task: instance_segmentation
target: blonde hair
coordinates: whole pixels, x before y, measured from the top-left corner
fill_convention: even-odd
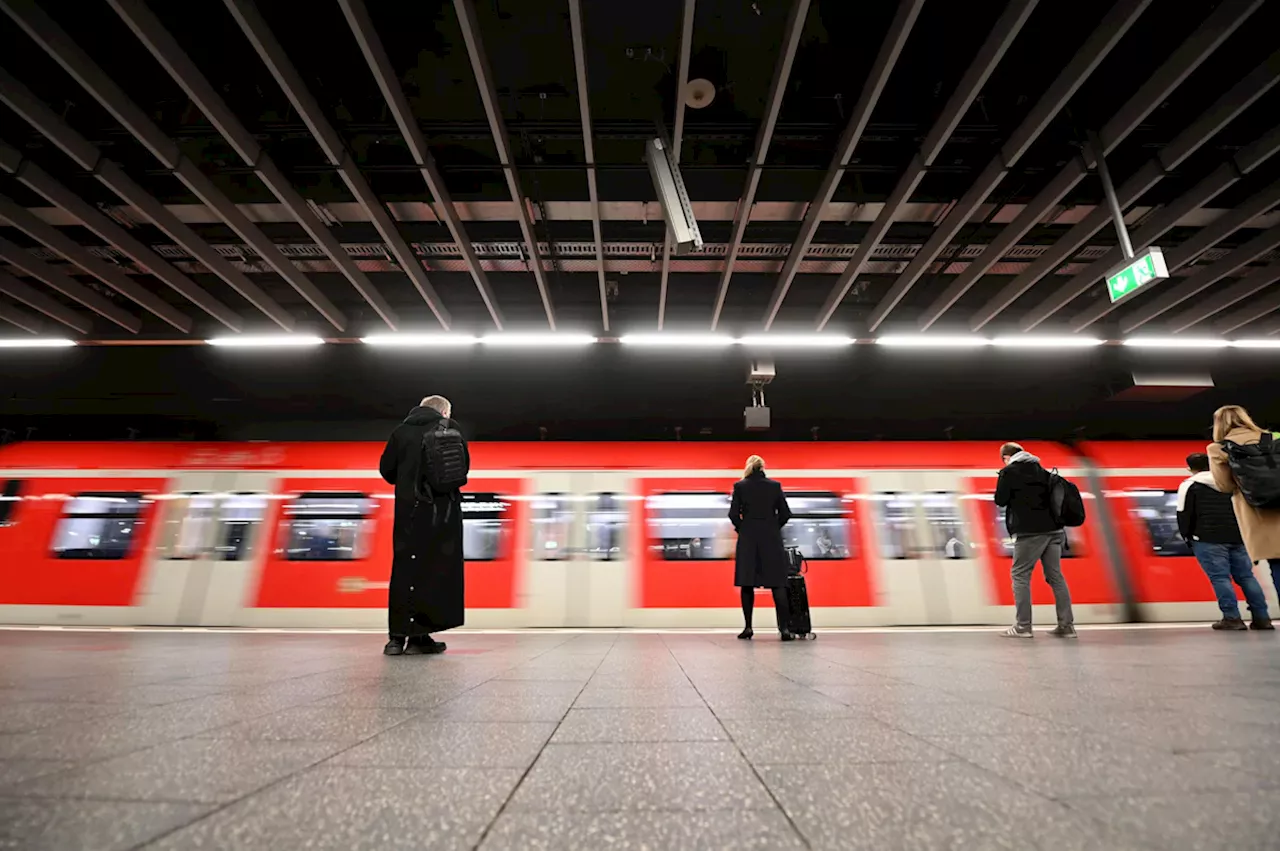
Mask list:
[[[747,478],[757,471],[763,472],[765,467],[763,459],[757,455],[752,455],[747,459],[744,470],[743,478]]]
[[[1213,421],[1213,441],[1221,441],[1233,430],[1240,428],[1261,432],[1262,430],[1252,419],[1249,414],[1243,407],[1234,405],[1222,406],[1215,411]]]
[[[436,411],[446,418],[451,417],[451,403],[445,397],[437,395],[433,395],[425,398],[421,401],[421,407],[426,407]]]

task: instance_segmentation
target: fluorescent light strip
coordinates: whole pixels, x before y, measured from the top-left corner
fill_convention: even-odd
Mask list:
[[[1057,337],[1026,335],[997,336],[992,342],[996,347],[1028,349],[1061,349],[1094,347],[1102,345],[1104,341],[1098,338],[1088,337],[1061,336]]]
[[[1134,348],[1159,349],[1217,349],[1230,347],[1231,343],[1225,340],[1204,338],[1153,337],[1141,338],[1129,338],[1123,341],[1124,346]]]
[[[25,348],[62,348],[73,347],[78,344],[71,339],[52,338],[14,339],[0,339],[0,348],[20,349]]]
[[[818,334],[802,335],[766,334],[764,335],[748,335],[740,338],[735,342],[750,347],[773,348],[832,348],[848,346],[855,342],[852,337],[838,335]]]
[[[620,339],[621,344],[630,346],[682,348],[715,348],[735,345],[738,341],[726,335],[706,334],[654,333],[650,334],[635,334],[623,335]]]
[[[581,347],[595,344],[598,340],[594,335],[573,333],[549,333],[498,333],[486,335],[480,338],[480,343],[486,346],[503,347]]]
[[[205,341],[209,345],[218,347],[239,348],[266,348],[319,346],[325,343],[323,338],[317,336],[288,334],[286,335],[260,336],[238,336],[214,338]]]
[[[1235,348],[1250,349],[1280,349],[1280,339],[1244,339],[1240,340],[1231,341],[1230,345]]]
[[[977,336],[951,336],[918,334],[920,335],[889,335],[876,338],[876,344],[889,347],[910,348],[977,348],[991,345],[992,341],[988,338]]]
[[[480,342],[480,338],[474,335],[437,333],[433,334],[417,334],[393,333],[373,335],[362,338],[362,342],[369,345],[381,347],[459,347],[476,345]]]

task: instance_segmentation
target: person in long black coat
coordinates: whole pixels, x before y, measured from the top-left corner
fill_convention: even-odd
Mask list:
[[[754,588],[768,588],[772,591],[780,634],[783,641],[795,640],[789,629],[789,608],[786,588],[788,563],[781,532],[782,527],[789,521],[791,515],[781,484],[766,477],[763,460],[754,454],[747,461],[743,479],[735,483],[730,504],[729,518],[738,534],[735,568],[735,584],[740,590],[745,629],[738,637],[747,641],[753,637]]]
[[[420,473],[423,435],[452,413],[449,401],[433,395],[423,400],[391,434],[381,458],[379,471],[388,484],[395,486],[395,510],[393,532],[393,563],[388,597],[389,637],[384,654],[443,653],[447,645],[431,638],[431,634],[464,625],[464,574],[463,525],[460,499],[457,493],[436,495],[434,503],[419,503],[415,495],[415,482]]]

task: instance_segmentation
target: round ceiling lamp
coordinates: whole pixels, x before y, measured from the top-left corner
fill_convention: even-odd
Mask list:
[[[685,106],[694,109],[701,109],[711,104],[716,94],[716,88],[712,82],[703,78],[687,81],[685,95]]]

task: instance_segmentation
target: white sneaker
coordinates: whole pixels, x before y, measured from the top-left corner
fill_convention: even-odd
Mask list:
[[[1029,639],[1033,638],[1033,632],[1029,629],[1024,631],[1019,629],[1016,625],[1008,628],[1003,634],[1005,637]]]

